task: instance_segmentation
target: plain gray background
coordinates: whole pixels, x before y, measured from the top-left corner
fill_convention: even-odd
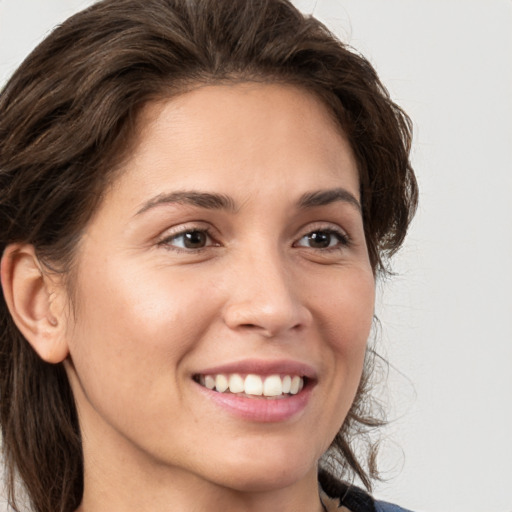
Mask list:
[[[377,485],[376,495],[420,512],[512,512],[512,221],[512,2],[507,0],[297,0],[295,4],[325,21],[332,30],[371,60],[394,98],[412,116],[415,126],[413,158],[421,189],[420,208],[405,247],[394,263],[398,275],[380,287],[377,311],[383,325],[378,348],[393,363],[386,391],[393,421],[386,432],[382,460],[388,482]],[[0,0],[0,85],[52,26],[91,2],[83,0]]]

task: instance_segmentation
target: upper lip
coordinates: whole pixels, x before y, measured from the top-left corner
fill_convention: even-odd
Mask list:
[[[271,360],[249,359],[224,364],[212,367],[196,372],[197,375],[232,374],[236,373],[243,374],[272,375],[278,374],[287,375],[296,375],[313,379],[317,379],[317,373],[311,365],[302,362],[290,360]]]

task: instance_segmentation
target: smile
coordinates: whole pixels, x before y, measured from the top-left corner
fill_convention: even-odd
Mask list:
[[[282,398],[297,394],[304,388],[305,378],[297,375],[282,375],[278,374],[270,375],[264,375],[250,374],[244,375],[236,373],[230,374],[220,374],[196,375],[193,379],[207,389],[222,393],[235,394],[240,396],[255,397]]]

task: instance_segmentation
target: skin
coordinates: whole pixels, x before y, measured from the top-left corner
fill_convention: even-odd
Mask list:
[[[319,511],[316,465],[343,422],[354,397],[359,381],[374,308],[374,279],[367,252],[360,209],[358,172],[351,147],[320,101],[307,92],[289,85],[253,84],[203,86],[171,100],[150,104],[141,115],[139,142],[86,229],[77,252],[74,314],[55,320],[65,324],[66,368],[78,406],[84,448],[85,488],[80,512],[125,511]],[[207,399],[192,376],[206,369],[247,359],[265,361],[283,360],[306,363],[316,372],[310,398],[303,410],[283,422],[256,422],[238,416]],[[220,194],[230,199],[229,208],[206,208],[183,201],[162,201],[162,195],[185,191]],[[327,204],[299,207],[305,194],[334,189],[345,191]],[[205,231],[203,247],[185,248],[182,232]],[[329,247],[318,247],[311,243],[311,233],[327,237]]]

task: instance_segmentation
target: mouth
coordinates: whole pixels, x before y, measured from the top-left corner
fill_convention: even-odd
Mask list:
[[[297,421],[306,411],[318,381],[317,371],[309,364],[291,360],[275,360],[247,359],[232,362],[200,371],[192,375],[198,389],[208,402],[225,411],[230,415],[252,423],[281,423],[285,424],[289,421]]]
[[[218,393],[235,395],[241,397],[267,399],[280,399],[289,397],[299,394],[308,383],[308,378],[304,376],[291,374],[282,374],[262,375],[250,373],[246,374],[234,373],[230,374],[224,373],[216,374],[196,374],[193,378],[198,384],[207,389]]]

